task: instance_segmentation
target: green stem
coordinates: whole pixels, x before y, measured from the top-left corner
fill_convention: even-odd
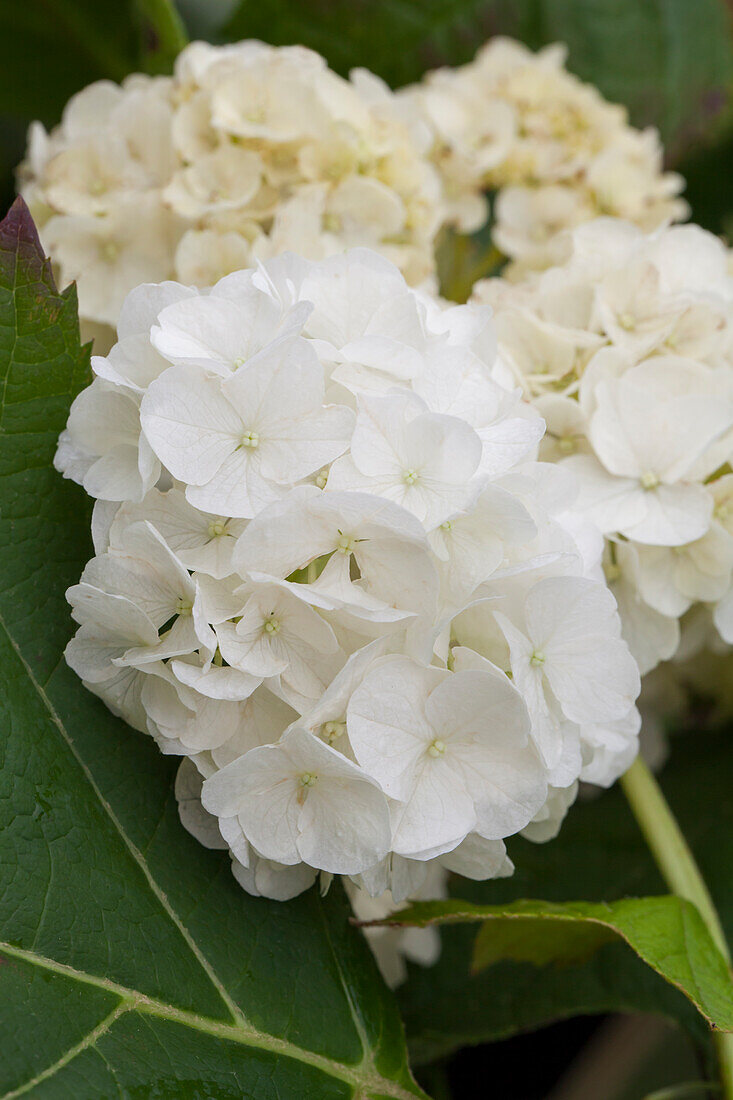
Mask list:
[[[712,937],[726,960],[730,962],[730,953],[716,909],[693,855],[655,778],[643,760],[639,756],[621,779],[624,792],[657,865],[669,887],[676,895],[688,899],[696,905]]]
[[[621,785],[643,835],[662,875],[673,893],[690,901],[696,906],[713,940],[727,962],[731,960],[730,950],[712,899],[690,848],[655,778],[643,760],[639,756],[621,779]],[[728,1100],[733,1100],[733,1034],[716,1031],[713,1035],[721,1075],[722,1095]]]

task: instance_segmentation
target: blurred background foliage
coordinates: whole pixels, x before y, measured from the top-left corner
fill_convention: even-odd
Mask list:
[[[365,65],[394,86],[417,80],[427,68],[465,63],[489,36],[508,33],[534,48],[560,40],[568,45],[570,70],[596,84],[608,99],[626,104],[636,126],[657,125],[666,144],[668,164],[684,174],[694,220],[715,232],[733,235],[733,5],[722,0],[179,0],[0,0],[0,199],[5,207],[12,200],[14,169],[23,154],[27,125],[35,118],[52,127],[70,96],[95,79],[122,80],[129,72],[169,73],[177,52],[190,37],[223,42],[254,36],[275,44],[303,43],[322,53],[338,72]],[[665,1037],[654,1047],[659,1065],[650,1079],[650,1056],[634,1081],[621,1082],[615,1092],[594,1085],[593,1100],[633,1100],[680,1078],[679,1059],[693,1080],[704,1076],[707,1039],[694,1013],[679,994],[616,944],[605,947],[585,966],[542,970],[505,962],[473,978],[467,978],[471,928],[446,929],[442,959],[432,971],[413,967],[400,998],[414,1058],[437,1100],[463,1077],[486,1072],[470,1052],[454,1057],[459,1048],[514,1036],[559,1019],[611,1012],[653,1013],[686,1029],[690,1039]],[[518,875],[504,882],[456,885],[460,893],[477,901],[499,902],[516,896],[602,899],[664,890],[620,791],[610,791],[576,808],[554,843],[538,847],[517,839],[511,849]],[[733,742],[728,731],[715,742],[700,743],[692,731],[683,737],[662,777],[664,789],[692,844],[731,938],[733,934],[733,789]],[[567,1046],[588,1038],[582,1024],[576,1038],[550,1030],[542,1047],[506,1055],[509,1076],[519,1091],[498,1088],[496,1095],[531,1100],[531,1085],[518,1083],[523,1065],[559,1046],[567,1064]],[[493,1079],[502,1066],[502,1045],[491,1048]],[[597,1055],[617,1060],[618,1036]],[[572,1084],[556,1100],[573,1100]],[[691,1041],[702,1056],[702,1068],[696,1064]],[[455,1096],[484,1095],[461,1089]]]

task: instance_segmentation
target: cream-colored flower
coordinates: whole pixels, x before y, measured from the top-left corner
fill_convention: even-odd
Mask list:
[[[259,190],[264,168],[263,159],[253,150],[245,149],[230,143],[203,155],[193,163],[177,172],[163,192],[163,199],[176,213],[184,217],[195,219],[216,211],[245,208]]]
[[[548,245],[559,232],[603,213],[626,217],[647,230],[686,216],[687,205],[677,197],[683,185],[679,175],[663,172],[660,142],[656,130],[638,131],[629,125],[624,107],[607,103],[596,89],[580,81],[564,68],[565,48],[551,45],[535,54],[518,42],[497,36],[484,46],[469,65],[427,73],[422,82],[398,94],[433,134],[432,158],[443,179],[445,217],[464,231],[477,228],[485,218],[481,202],[485,191],[498,191],[493,240],[517,264],[516,277],[528,270],[547,267],[557,259]]]
[[[30,131],[27,157],[19,172],[20,184],[42,229],[44,244],[65,278],[77,278],[82,322],[115,324],[123,295],[136,284],[174,276],[200,286],[209,286],[226,274],[288,250],[316,260],[355,246],[370,246],[398,265],[412,284],[431,278],[435,270],[434,240],[444,217],[440,177],[426,155],[430,134],[381,81],[362,70],[349,81],[331,71],[321,56],[300,46],[278,48],[247,40],[222,48],[194,42],[180,54],[172,78],[129,77],[121,86],[103,80],[83,90],[68,103],[60,125],[49,134],[37,124]]]
[[[176,249],[174,261],[177,278],[185,284],[200,286],[211,286],[225,275],[249,266],[252,258],[251,241],[241,232],[206,229],[189,229],[182,237]],[[257,236],[257,225],[252,223],[253,236]]]
[[[82,317],[86,320],[116,325],[122,303],[129,292],[141,283],[166,280],[173,274],[173,248],[178,229],[175,218],[163,205],[155,191],[130,198],[102,216],[84,215],[54,215],[42,229],[43,241],[60,271],[60,282],[64,285],[75,279],[79,288]]]

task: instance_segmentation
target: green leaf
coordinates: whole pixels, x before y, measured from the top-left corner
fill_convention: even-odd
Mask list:
[[[416,903],[388,920],[369,923],[422,927],[445,924],[483,922],[474,946],[472,970],[479,971],[504,958],[541,966],[551,963],[567,964],[586,960],[602,945],[620,937],[650,967],[683,992],[714,1029],[733,1032],[733,977],[694,904],[675,896],[623,899],[612,903],[569,902],[562,904],[524,899],[505,906],[481,906],[455,899]]]
[[[187,41],[183,25],[172,0],[117,0],[113,3],[101,3],[96,0],[36,0],[30,3],[20,3],[15,0],[0,0],[0,32],[4,46],[3,64],[0,68],[0,114],[29,122],[37,118],[49,126],[58,121],[63,106],[72,95],[93,81],[104,78],[120,81],[131,72],[170,72],[176,55]]]
[[[596,85],[609,99],[626,104],[636,125],[656,124],[675,154],[704,136],[714,134],[730,112],[733,57],[730,20],[725,0],[582,0],[274,0],[259,4],[244,0],[218,36],[230,40],[255,36],[276,44],[300,42],[324,54],[333,68],[343,73],[356,66],[370,67],[395,87],[419,79],[427,68],[465,63],[485,40],[496,34],[509,34],[536,48],[556,41],[568,43],[570,70]],[[194,0],[185,0],[189,12]]]
[[[57,293],[27,210],[19,199],[0,227],[0,682],[0,1043],[0,1095],[85,1100],[111,1096],[208,1096],[283,1100],[421,1096],[407,1069],[400,1019],[361,936],[348,925],[348,909],[340,889],[322,900],[314,890],[287,904],[251,898],[235,884],[225,854],[206,851],[182,830],[171,790],[176,761],[162,756],[151,740],[130,730],[84,689],[65,664],[62,654],[71,626],[63,590],[77,579],[89,549],[89,504],[80,490],[53,472],[52,456],[72,398],[88,379],[88,351],[79,345],[75,289]]]
[[[176,0],[176,5],[182,17],[192,39],[211,39],[221,31],[238,5],[238,0]]]
[[[171,0],[132,0],[132,20],[137,29],[139,46],[142,54],[142,67],[146,72],[167,74],[171,72],[176,57],[187,43],[188,39],[182,19]]]
[[[505,960],[482,972],[470,975],[474,930],[467,925],[442,929],[442,955],[434,968],[409,967],[409,981],[398,991],[412,1057],[416,1063],[428,1062],[463,1045],[502,1038],[572,1016],[611,1012],[656,1013],[683,1027],[697,1040],[707,1044],[707,1029],[686,998],[619,942],[601,947],[586,963],[540,969],[531,964]],[[627,896],[662,893],[665,888],[619,787],[574,805],[557,838],[546,844],[533,844],[517,836],[507,844],[517,870],[512,878],[479,884],[456,878],[450,889],[477,904],[507,905],[518,897],[543,897],[559,903],[581,896],[593,901],[615,901]],[[731,729],[707,730],[703,726],[674,738],[668,763],[661,775],[662,787],[701,868],[729,939],[733,940],[733,796],[729,779],[733,771],[733,738]]]

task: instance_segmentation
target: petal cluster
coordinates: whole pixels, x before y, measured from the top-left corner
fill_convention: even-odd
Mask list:
[[[87,321],[115,326],[124,296],[138,284],[173,278],[202,286],[289,248],[315,260],[359,244],[377,249],[399,265],[413,284],[434,271],[433,239],[440,225],[440,180],[426,156],[426,129],[403,118],[388,87],[370,73],[357,71],[347,81],[330,70],[321,56],[301,46],[275,48],[253,40],[219,48],[195,41],[179,54],[173,78],[132,75],[120,87],[104,80],[91,85],[68,101],[61,123],[48,135],[39,122],[31,128],[27,157],[20,169],[20,186],[41,229],[43,242],[61,271],[61,282],[78,281],[81,317]]]
[[[599,219],[568,234],[562,242],[565,261],[517,285],[494,279],[476,285],[474,299],[495,304],[500,356],[507,377],[520,386],[548,423],[540,456],[575,474],[581,485],[577,505],[606,535],[605,571],[621,612],[624,634],[644,673],[677,654],[686,655],[717,634],[718,642],[733,643],[733,280],[728,273],[726,249],[716,238],[695,226],[665,228],[649,234],[616,219]],[[688,642],[680,643],[680,619],[690,626]]]
[[[648,230],[687,214],[680,176],[664,171],[657,131],[632,129],[624,111],[564,69],[564,48],[555,45],[535,53],[511,39],[494,37],[469,65],[427,73],[421,83],[394,93],[368,70],[354,70],[347,81],[330,70],[321,56],[301,46],[275,48],[253,40],[217,47],[195,41],[181,52],[172,77],[129,76],[120,87],[108,81],[94,83],[68,101],[60,124],[48,134],[39,122],[32,125],[18,181],[64,284],[77,280],[81,315],[90,336],[110,342],[125,296],[139,283],[175,279],[201,287],[288,249],[316,260],[358,245],[373,248],[398,265],[412,286],[435,278],[437,232],[447,223],[469,232],[488,222],[487,192],[494,192],[492,242],[511,261],[512,276],[556,262],[558,233],[604,214],[623,217]]]
[[[93,357],[94,381],[75,401],[57,453],[57,466],[96,498],[93,520],[95,555],[68,596],[78,628],[66,659],[93,692],[168,753],[183,757],[177,789],[184,823],[205,843],[230,849],[236,878],[249,893],[293,897],[320,876],[343,875],[375,897],[389,889],[395,903],[423,888],[445,868],[483,879],[510,872],[503,840],[523,829],[539,840],[554,835],[582,777],[610,784],[637,752],[639,675],[600,567],[602,539],[576,510],[573,477],[535,459],[545,423],[517,389],[500,383],[489,309],[475,305],[443,308],[409,287],[399,270],[374,251],[356,250],[318,262],[288,254],[224,278],[206,293],[173,283],[138,287],[120,312],[119,340],[107,357]]]
[[[492,234],[494,244],[514,261],[513,272],[549,265],[557,233],[603,214],[625,218],[647,230],[686,216],[687,204],[678,197],[684,183],[679,175],[662,171],[662,150],[656,130],[638,131],[629,125],[625,108],[606,102],[595,87],[581,82],[564,68],[566,48],[556,44],[535,53],[515,40],[495,36],[468,65],[429,72],[419,84],[398,93],[427,125],[433,137],[432,158],[443,179],[447,217],[465,231],[477,229],[487,220],[485,190],[497,191]]]

